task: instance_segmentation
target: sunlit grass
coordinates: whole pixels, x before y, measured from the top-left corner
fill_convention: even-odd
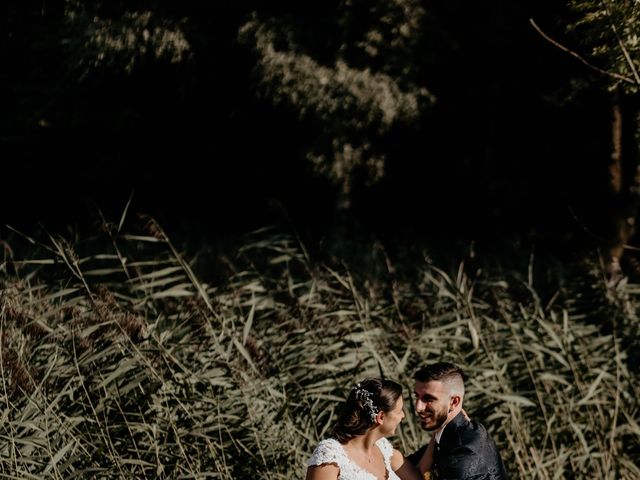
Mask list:
[[[312,258],[294,236],[270,229],[250,234],[229,262],[227,280],[209,285],[202,265],[212,263],[206,250],[187,258],[152,220],[144,233],[125,234],[108,227],[104,235],[74,243],[52,236],[30,242],[17,236],[11,241],[30,244],[26,258],[14,258],[7,248],[0,272],[0,412],[0,472],[3,478],[253,478],[286,479],[303,477],[307,458],[317,441],[328,434],[340,403],[356,379],[382,373],[404,383],[408,414],[413,371],[423,363],[445,358],[464,366],[470,375],[466,405],[470,415],[483,421],[492,432],[513,478],[573,478],[640,479],[637,375],[630,371],[623,334],[636,325],[634,286],[622,285],[619,292],[626,302],[611,302],[593,276],[584,279],[596,285],[589,291],[610,304],[611,326],[596,322],[567,291],[549,306],[543,306],[531,285],[513,278],[467,278],[464,268],[448,273],[425,261],[402,267],[409,275],[398,275],[387,257],[365,272],[352,270],[348,259]],[[427,439],[410,414],[394,440],[402,451],[411,452]]]

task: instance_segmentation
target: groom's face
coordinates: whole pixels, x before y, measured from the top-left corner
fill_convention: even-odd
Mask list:
[[[450,409],[450,393],[446,387],[441,381],[435,381],[424,382],[416,381],[414,392],[416,411],[419,417],[419,421],[423,429],[430,431],[438,430],[446,421],[448,417]]]

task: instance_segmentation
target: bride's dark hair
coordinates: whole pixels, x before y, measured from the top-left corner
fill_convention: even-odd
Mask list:
[[[341,414],[333,429],[332,436],[341,443],[345,443],[356,436],[363,434],[374,424],[376,414],[380,411],[387,413],[393,409],[402,394],[402,387],[394,381],[377,377],[365,379],[352,388],[342,408]]]

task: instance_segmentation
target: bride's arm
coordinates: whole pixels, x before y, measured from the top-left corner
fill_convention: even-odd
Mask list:
[[[395,473],[399,476],[401,480],[420,480],[421,478],[420,473],[417,468],[402,455],[402,453],[394,449],[391,458],[391,466]]]
[[[431,472],[433,465],[433,460],[435,448],[435,435],[432,435],[431,439],[423,455],[419,461],[417,466],[419,470],[423,475],[425,479],[430,478],[428,475],[424,475],[427,472]]]
[[[339,473],[339,469],[336,465],[332,464],[323,464],[321,465],[308,467],[307,471],[306,480],[337,480]]]

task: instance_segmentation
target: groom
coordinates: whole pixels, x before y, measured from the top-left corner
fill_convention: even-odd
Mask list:
[[[494,443],[483,426],[479,423],[470,420],[462,410],[462,404],[464,396],[464,372],[452,363],[440,362],[423,367],[414,374],[415,386],[415,404],[420,423],[423,429],[433,432],[431,442],[408,457],[411,462],[423,471],[431,472],[431,476],[427,473],[424,478],[445,479],[504,480],[508,478],[502,461]],[[429,448],[429,455],[423,455]]]

